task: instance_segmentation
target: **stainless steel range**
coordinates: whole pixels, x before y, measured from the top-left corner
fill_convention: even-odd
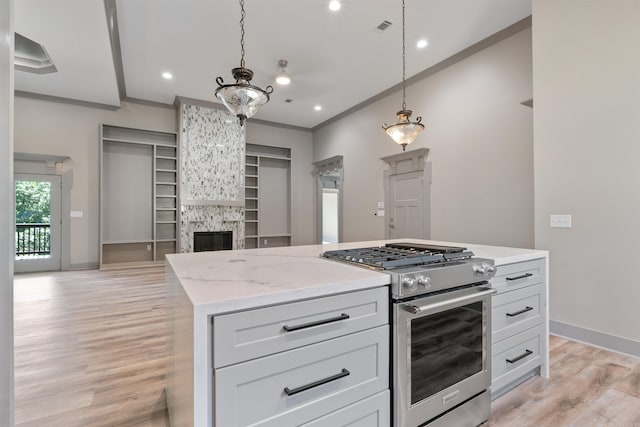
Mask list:
[[[495,275],[496,269],[492,260],[477,258],[467,248],[404,243],[390,243],[384,246],[331,251],[324,252],[324,257],[386,272],[391,277],[391,290],[393,345],[392,357],[393,375],[393,425],[397,427],[427,426],[432,427],[466,426],[475,427],[488,419],[490,412],[490,355],[491,295],[496,291],[488,286],[488,280]]]

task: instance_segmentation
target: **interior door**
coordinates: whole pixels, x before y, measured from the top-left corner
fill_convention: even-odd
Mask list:
[[[389,199],[392,205],[388,207],[389,217],[387,224],[389,238],[418,238],[429,239],[428,232],[426,227],[424,203],[424,177],[422,172],[412,172],[394,175],[389,176]]]
[[[44,175],[15,173],[16,204],[15,261],[14,266],[15,272],[28,272],[61,270],[61,247],[60,243],[61,223],[61,175]]]

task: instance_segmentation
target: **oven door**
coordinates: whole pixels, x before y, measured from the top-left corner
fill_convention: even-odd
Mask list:
[[[497,293],[495,289],[482,286],[474,287],[443,293],[406,302],[393,303],[394,329],[394,418],[396,427],[413,427],[421,425],[487,389],[491,382],[490,361],[491,294]]]

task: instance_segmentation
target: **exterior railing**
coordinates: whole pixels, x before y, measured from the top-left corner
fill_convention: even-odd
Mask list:
[[[40,223],[33,223],[29,224],[16,224],[16,234],[15,238],[16,256],[50,255],[50,224]]]

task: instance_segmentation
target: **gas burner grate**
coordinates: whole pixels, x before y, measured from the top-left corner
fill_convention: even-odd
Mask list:
[[[387,244],[386,246],[328,251],[322,254],[324,257],[367,266],[378,269],[386,270],[395,268],[411,266],[425,266],[449,261],[469,258],[474,255],[470,252],[465,252],[465,248],[461,248],[412,244],[400,244]]]

